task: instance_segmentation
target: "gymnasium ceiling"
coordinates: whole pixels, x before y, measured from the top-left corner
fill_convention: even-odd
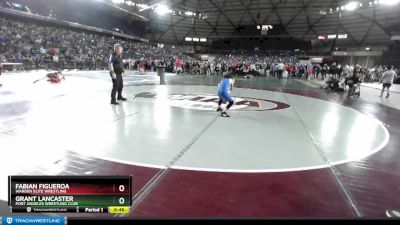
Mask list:
[[[247,37],[245,33],[238,33],[239,28],[245,26],[270,25],[281,25],[283,32],[278,36],[285,37],[291,37],[306,40],[312,40],[313,45],[329,47],[334,40],[319,40],[318,35],[341,34],[347,34],[347,39],[336,39],[336,46],[348,46],[359,47],[385,45],[391,42],[391,36],[400,34],[400,3],[392,5],[387,5],[374,1],[359,0],[355,10],[349,11],[341,7],[346,5],[351,1],[329,0],[170,0],[136,1],[132,0],[132,2],[145,4],[149,6],[163,4],[176,12],[194,12],[198,16],[174,15],[168,13],[161,16],[151,9],[140,11],[140,8],[120,4],[120,7],[147,18],[148,39],[159,42],[172,42],[185,43],[185,37],[205,37],[209,41],[230,38],[237,36]]]

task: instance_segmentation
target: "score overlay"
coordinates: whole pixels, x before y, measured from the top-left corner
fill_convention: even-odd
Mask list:
[[[129,208],[132,204],[132,176],[8,176],[9,190],[9,194],[8,203],[11,209],[11,212],[38,213],[50,212],[67,213],[129,213]]]

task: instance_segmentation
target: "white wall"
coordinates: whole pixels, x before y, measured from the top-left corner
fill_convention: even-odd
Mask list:
[[[341,57],[335,57],[335,59],[339,59],[342,65],[351,65],[358,64],[364,67],[374,66],[375,58],[376,57],[352,57],[352,58],[348,56],[345,56]]]

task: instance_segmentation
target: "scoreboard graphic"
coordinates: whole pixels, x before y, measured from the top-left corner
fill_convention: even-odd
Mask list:
[[[9,188],[9,194],[8,203],[13,213],[112,213],[129,213],[129,209],[132,204],[132,176],[8,176]]]

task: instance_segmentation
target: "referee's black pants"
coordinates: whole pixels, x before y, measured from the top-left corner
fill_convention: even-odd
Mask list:
[[[282,79],[283,71],[284,70],[278,70],[278,76],[279,80]]]
[[[122,74],[114,74],[116,75],[116,79],[112,79],[113,87],[112,85],[111,98],[112,101],[116,101],[116,94],[118,93],[117,99],[118,97],[118,99],[122,98],[123,83]]]

